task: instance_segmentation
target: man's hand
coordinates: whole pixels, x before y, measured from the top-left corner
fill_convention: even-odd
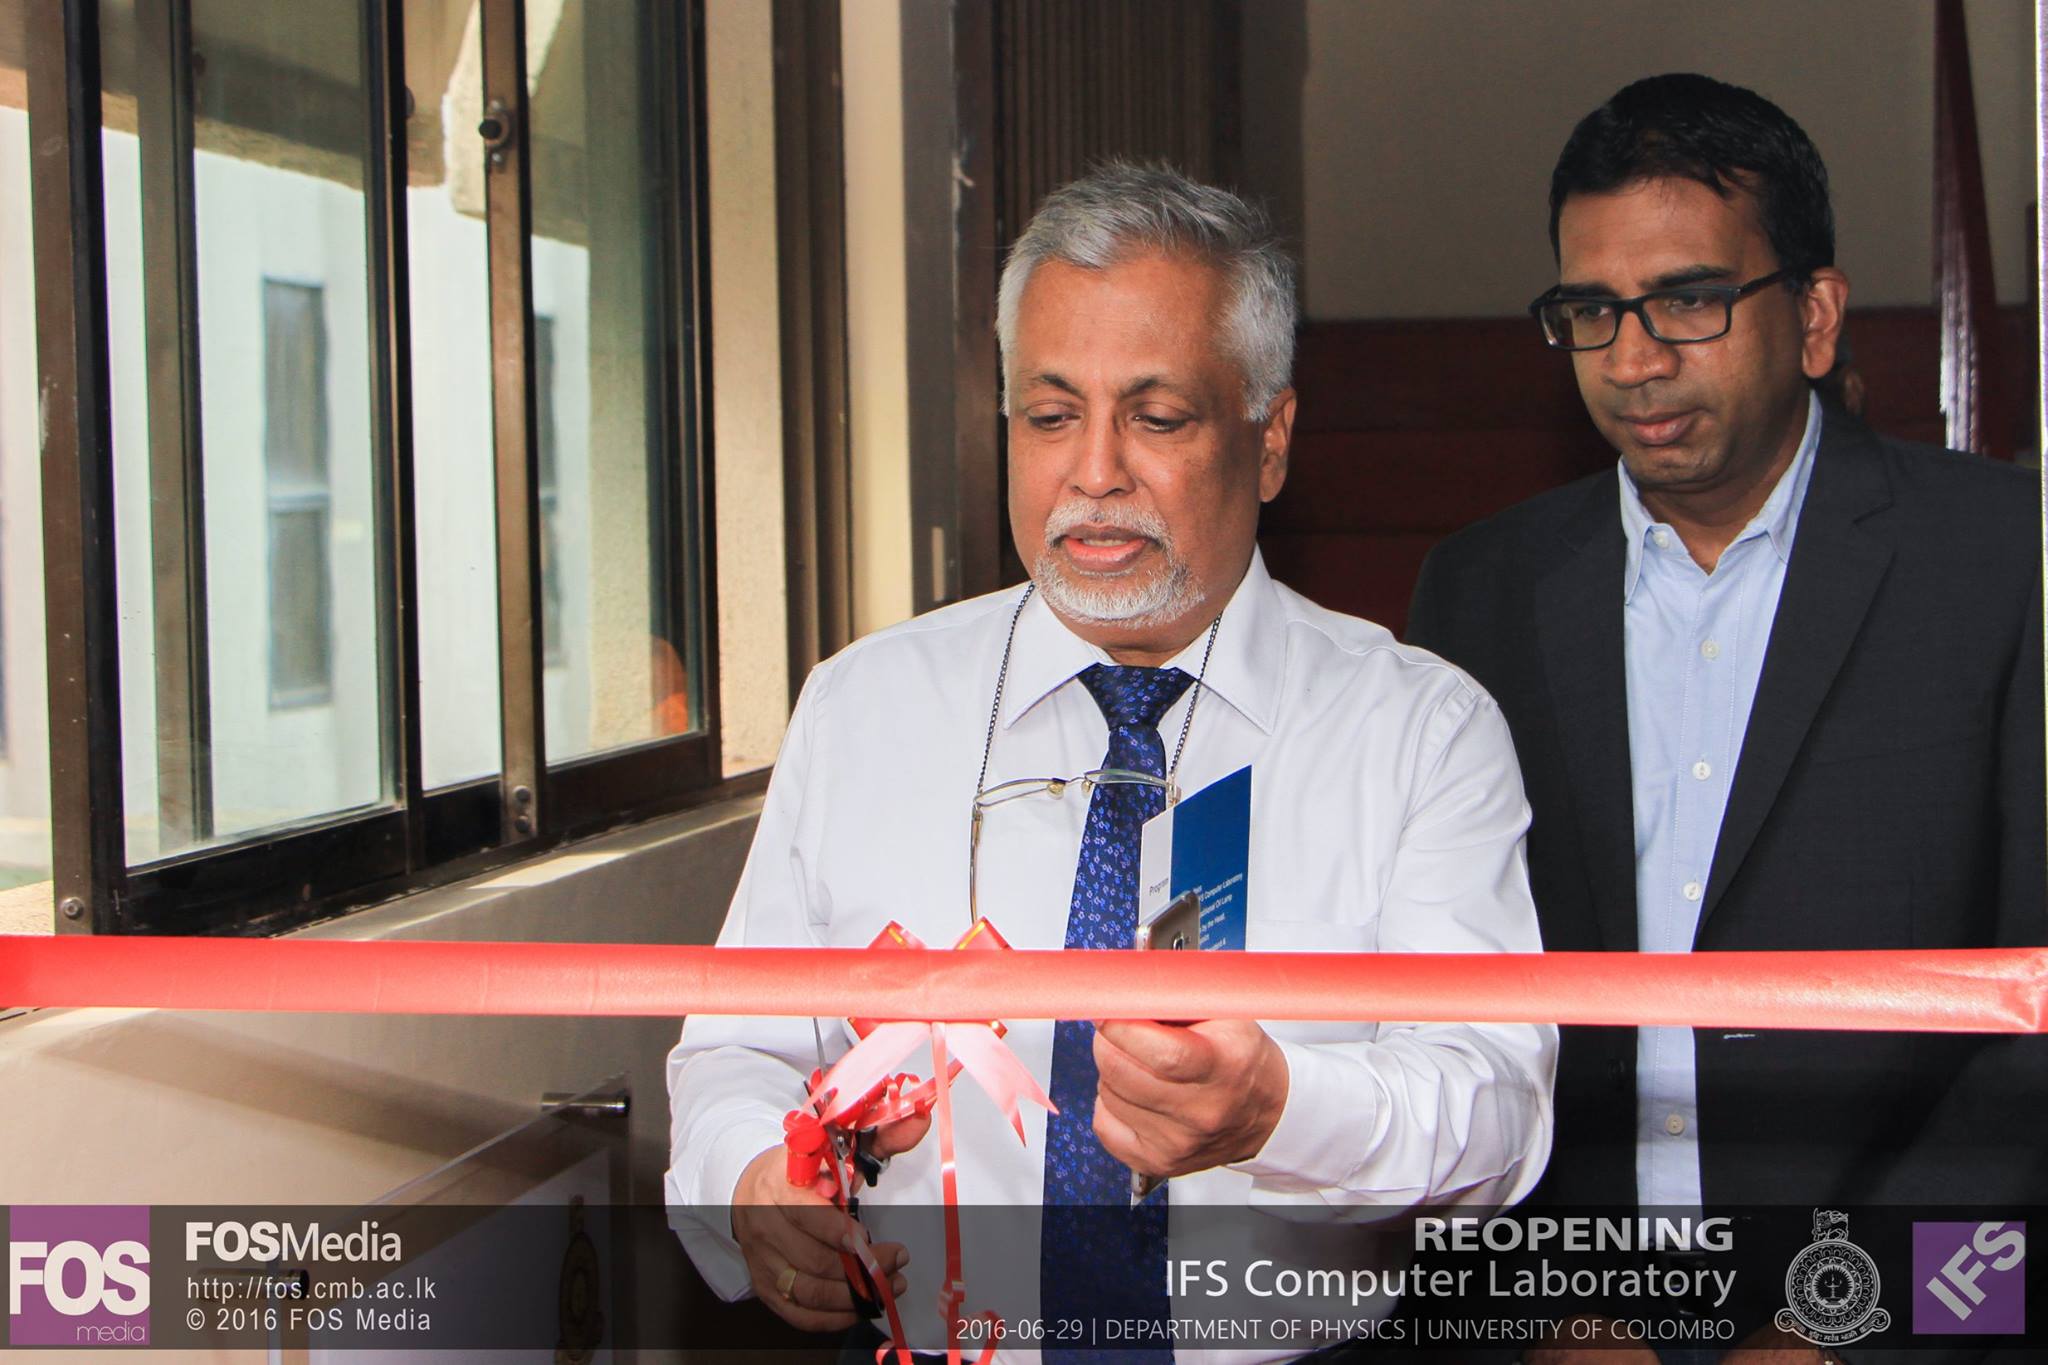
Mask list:
[[[929,1111],[923,1113],[915,1113],[903,1119],[876,1128],[866,1140],[867,1151],[874,1157],[884,1162],[914,1147],[923,1140],[931,1125],[931,1116]]]
[[[777,1315],[803,1331],[842,1331],[862,1320],[853,1309],[853,1290],[839,1256],[846,1235],[844,1217],[829,1198],[829,1181],[810,1187],[793,1186],[787,1179],[785,1147],[776,1146],[755,1157],[743,1171],[735,1191],[731,1222],[757,1296]],[[915,1116],[877,1130],[872,1144],[877,1156],[888,1157],[916,1145],[929,1128],[929,1116]],[[901,1272],[910,1257],[901,1244],[881,1243],[872,1248],[882,1273],[890,1277],[891,1289],[900,1297],[907,1289],[907,1280]]]
[[[1278,1121],[1288,1093],[1288,1070],[1278,1044],[1252,1021],[1207,1021],[1184,1026],[1143,1021],[1104,1021],[1098,1024],[1093,1052],[1100,1077],[1093,1128],[1108,1152],[1140,1173],[1167,1178],[1247,1159],[1260,1152]]]

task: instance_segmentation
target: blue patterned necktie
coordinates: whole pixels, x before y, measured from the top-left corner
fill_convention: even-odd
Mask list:
[[[1142,1318],[1165,1320],[1171,1309],[1166,1284],[1166,1197],[1162,1187],[1135,1209],[1129,1207],[1130,1171],[1103,1149],[1092,1128],[1098,1077],[1093,1055],[1094,1025],[1086,1021],[1060,1021],[1056,1028],[1049,1092],[1058,1109],[1047,1126],[1041,1261],[1042,1319],[1048,1327],[1045,1362],[1115,1361],[1119,1365],[1147,1365],[1172,1361],[1172,1349],[1062,1350],[1052,1339],[1055,1322]],[[1067,949],[1128,949],[1137,923],[1139,840],[1143,823],[1164,809],[1164,792],[1147,784],[1100,784],[1093,791],[1081,847],[1064,945]],[[1157,722],[1194,680],[1181,670],[1097,665],[1078,675],[1110,725],[1108,748],[1102,766],[1165,776],[1165,753]]]

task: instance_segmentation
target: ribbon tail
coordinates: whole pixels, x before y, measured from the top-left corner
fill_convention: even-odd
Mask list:
[[[948,1041],[967,1071],[998,1106],[1023,1142],[1025,1136],[1019,1102],[1026,1099],[1053,1114],[1059,1111],[1039,1087],[1029,1071],[1002,1040],[986,1025],[953,1024],[948,1027]]]
[[[809,1098],[814,1107],[820,1107],[822,1118],[829,1123],[839,1122],[860,1105],[869,1092],[889,1076],[899,1062],[925,1040],[929,1026],[923,1023],[895,1022],[880,1025],[839,1059],[817,1084]],[[829,1095],[830,1111],[822,1109]]]
[[[940,1149],[940,1166],[945,1252],[944,1277],[939,1296],[940,1315],[946,1327],[948,1365],[961,1365],[961,1331],[960,1310],[964,1297],[953,1123],[950,1097],[947,1024],[935,1022],[928,1027],[936,1088],[935,1123]]]
[[[981,1355],[976,1358],[972,1365],[992,1365],[996,1358],[999,1337],[1003,1327],[1002,1321],[993,1311],[985,1311],[976,1315],[974,1320],[983,1323],[988,1342]]]
[[[853,1254],[865,1270],[882,1304],[889,1329],[888,1339],[876,1352],[877,1365],[881,1365],[892,1352],[897,1356],[898,1365],[915,1365],[892,1288],[875,1257],[865,1229],[851,1214],[845,1214],[848,1241],[852,1244]]]

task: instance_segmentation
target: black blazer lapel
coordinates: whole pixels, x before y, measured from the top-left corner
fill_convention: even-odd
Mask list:
[[[1632,793],[1621,604],[1624,558],[1615,478],[1594,480],[1585,501],[1563,526],[1562,558],[1535,586],[1537,633],[1595,909],[1603,940],[1610,951],[1637,950]]]
[[[1841,413],[1829,409],[1808,488],[1719,837],[1700,919],[1702,929],[1726,892],[1765,821],[1856,636],[1892,556],[1892,548],[1857,523],[1892,502],[1881,453],[1862,428]]]

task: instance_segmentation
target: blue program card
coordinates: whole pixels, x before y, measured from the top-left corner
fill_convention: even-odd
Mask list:
[[[1202,907],[1200,948],[1207,950],[1245,948],[1251,771],[1248,765],[1191,795],[1146,824],[1141,849],[1141,921],[1149,921],[1176,898],[1191,890],[1199,893]]]

